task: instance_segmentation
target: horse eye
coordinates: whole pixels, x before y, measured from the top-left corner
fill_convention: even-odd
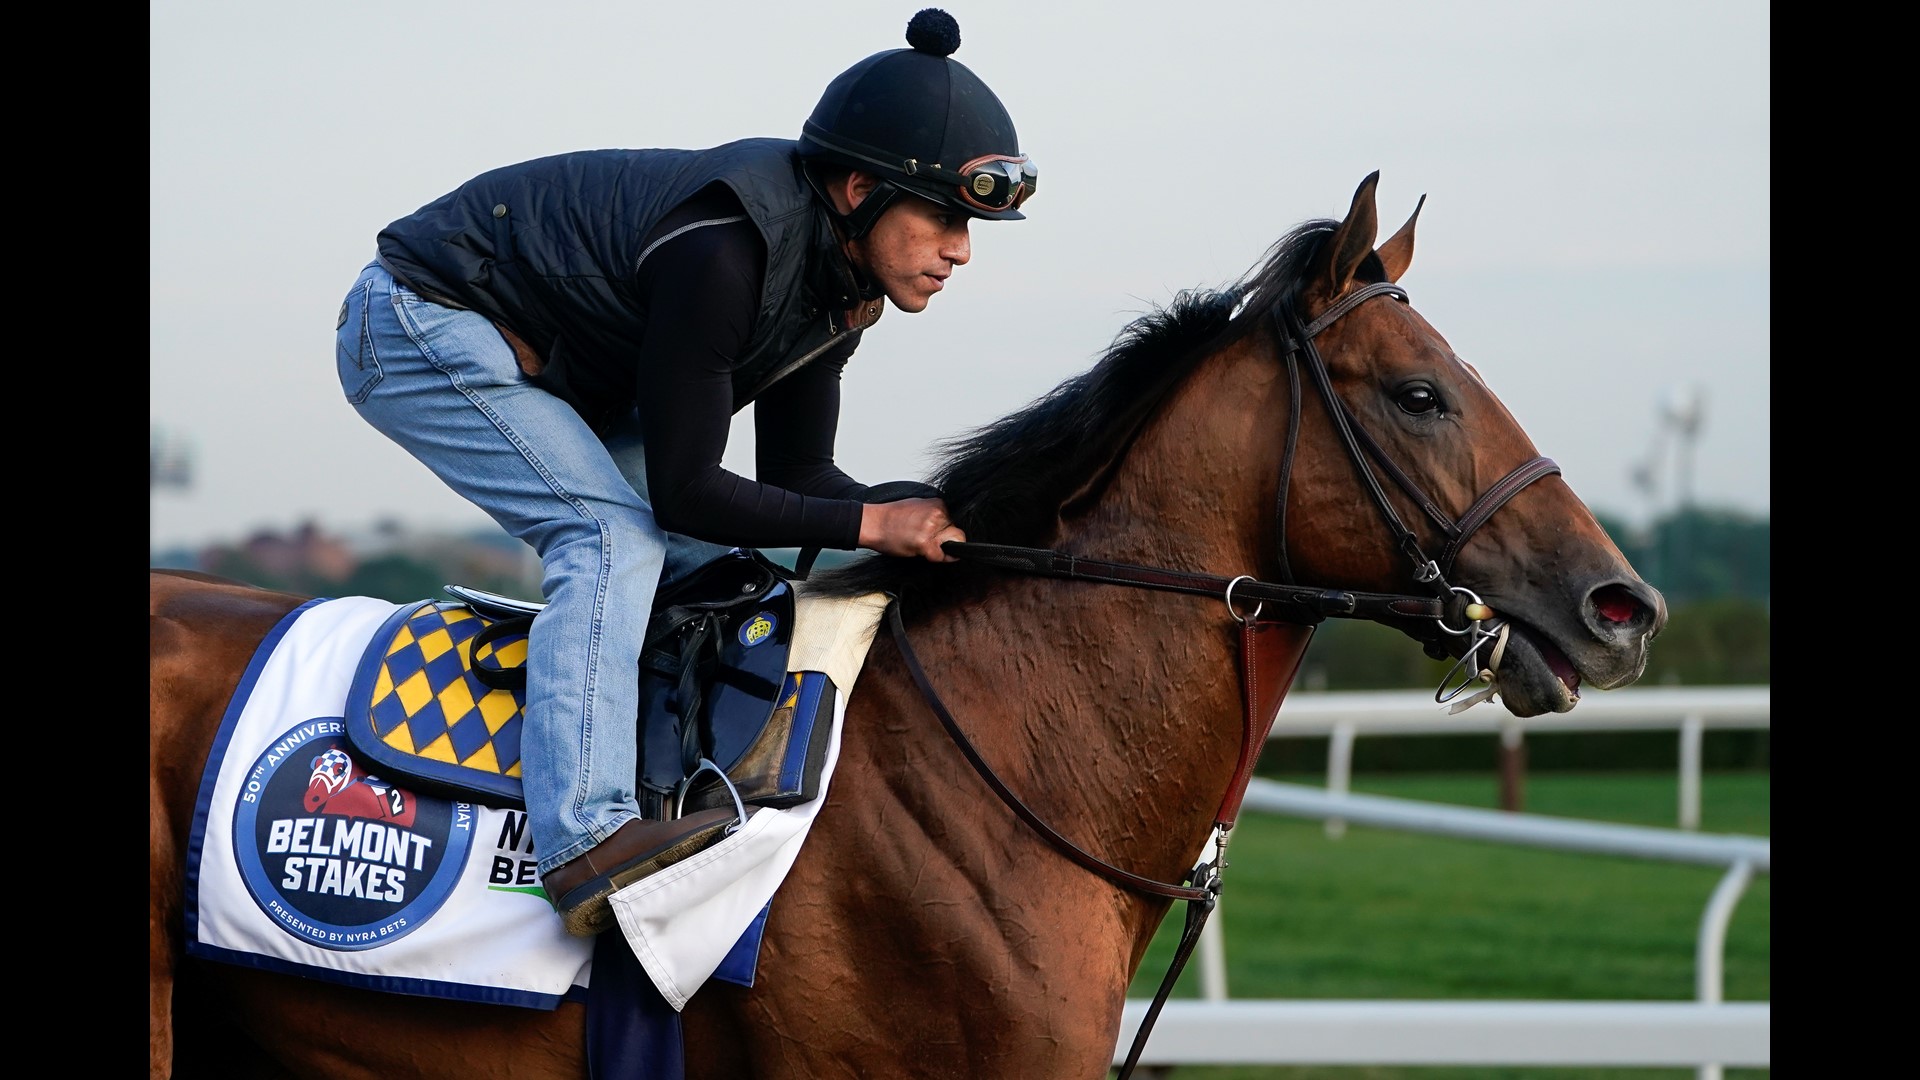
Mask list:
[[[1434,411],[1440,407],[1440,400],[1430,387],[1417,385],[1405,389],[1396,395],[1396,404],[1407,413],[1417,415]]]

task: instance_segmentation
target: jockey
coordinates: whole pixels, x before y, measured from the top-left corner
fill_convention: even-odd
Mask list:
[[[488,171],[388,226],[339,311],[337,362],[344,394],[363,418],[540,554],[545,605],[530,627],[522,755],[523,791],[544,888],[572,934],[590,936],[614,925],[608,895],[719,840],[735,818],[730,808],[649,821],[636,800],[638,661],[656,590],[735,546],[857,549],[947,563],[941,543],[965,538],[934,489],[920,486],[920,496],[879,502],[834,463],[840,375],[884,305],[917,314],[969,258],[971,220],[1017,220],[1038,179],[1002,103],[972,71],[953,59],[959,28],[943,10],[922,9],[907,26],[908,47],[869,55],[830,82],[797,140],[754,138],[703,149],[610,149],[564,153]],[[756,479],[721,468],[732,415],[755,402]]]

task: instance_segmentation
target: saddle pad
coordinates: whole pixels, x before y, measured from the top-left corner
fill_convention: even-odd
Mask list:
[[[409,779],[425,792],[458,798],[476,798],[492,806],[522,809],[520,741],[523,724],[524,690],[489,687],[473,670],[476,665],[497,669],[518,668],[526,663],[526,632],[508,633],[474,651],[472,639],[495,622],[461,602],[423,601],[395,609],[374,633],[351,683],[345,710],[349,737],[370,765]]]
[[[584,999],[594,943],[567,935],[540,887],[525,813],[435,797],[385,782],[347,740],[343,708],[356,666],[377,629],[402,609],[387,601],[354,597],[312,601],[288,615],[259,646],[226,712],[202,779],[188,855],[187,951],[196,956],[367,988],[426,996],[551,1009],[567,998]]]

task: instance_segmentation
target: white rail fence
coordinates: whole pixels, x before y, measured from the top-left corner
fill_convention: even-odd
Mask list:
[[[1573,1002],[1230,1001],[1210,1004],[1185,999],[1166,1003],[1141,1058],[1144,1066],[1199,1065],[1527,1065],[1531,1066],[1688,1067],[1705,1060],[1736,1066],[1769,1066],[1770,1004],[1745,1002],[1706,1006],[1683,1002]],[[1115,1063],[1123,1062],[1148,1002],[1128,1001]],[[1707,1075],[1719,1075],[1717,1064],[1700,1070]]]
[[[1708,730],[1763,729],[1770,728],[1770,686],[1648,688],[1586,693],[1573,711],[1519,719],[1494,704],[1483,704],[1450,716],[1428,690],[1292,693],[1286,699],[1269,738],[1329,736],[1327,791],[1336,793],[1350,791],[1353,745],[1359,735],[1435,735],[1498,734],[1506,746],[1516,746],[1526,732],[1613,732],[1643,730],[1676,730],[1679,737],[1678,826],[1690,830],[1699,828],[1703,740]],[[1329,835],[1337,836],[1345,823],[1331,818],[1327,824]]]
[[[1199,947],[1202,1000],[1168,1001],[1142,1054],[1142,1065],[1210,1064],[1489,1065],[1694,1067],[1699,1080],[1719,1080],[1723,1066],[1770,1066],[1770,1002],[1723,1001],[1723,943],[1733,911],[1754,874],[1770,874],[1770,839],[1698,833],[1699,741],[1707,727],[1767,727],[1767,687],[1699,690],[1624,691],[1585,699],[1577,711],[1594,710],[1580,722],[1557,716],[1518,721],[1532,729],[1595,731],[1678,727],[1682,732],[1682,829],[1663,829],[1511,813],[1352,793],[1348,788],[1351,741],[1358,733],[1397,733],[1417,716],[1422,733],[1445,725],[1450,733],[1501,730],[1511,716],[1437,715],[1429,694],[1301,694],[1289,698],[1275,729],[1285,735],[1347,733],[1345,761],[1330,761],[1328,790],[1255,778],[1243,805],[1249,811],[1531,847],[1723,867],[1726,872],[1705,905],[1696,942],[1696,995],[1693,1001],[1232,1001],[1226,994],[1222,909],[1210,920]],[[1123,1061],[1149,1003],[1129,1000],[1114,1061]]]

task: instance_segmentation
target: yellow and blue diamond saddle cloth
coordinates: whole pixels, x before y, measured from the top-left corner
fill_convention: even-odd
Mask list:
[[[462,601],[424,601],[398,609],[374,636],[358,666],[344,709],[349,738],[374,772],[434,794],[518,809],[522,807],[520,745],[525,689],[492,686],[473,670],[478,663],[497,672],[522,668],[526,655],[526,619],[499,612],[487,616]],[[476,637],[495,622],[512,629],[474,647]]]
[[[824,672],[788,672],[796,599],[788,581],[759,553],[736,549],[662,591],[650,618],[646,651],[637,661],[640,685],[638,796],[648,817],[663,816],[677,800],[696,810],[723,803],[730,785],[745,803],[780,808],[816,798],[838,692]],[[449,585],[457,601],[432,600],[401,606],[379,629],[361,657],[344,709],[348,737],[372,773],[421,792],[511,809],[524,808],[520,747],[524,720],[527,632],[541,605]],[[704,762],[725,773],[727,784],[697,767]]]

